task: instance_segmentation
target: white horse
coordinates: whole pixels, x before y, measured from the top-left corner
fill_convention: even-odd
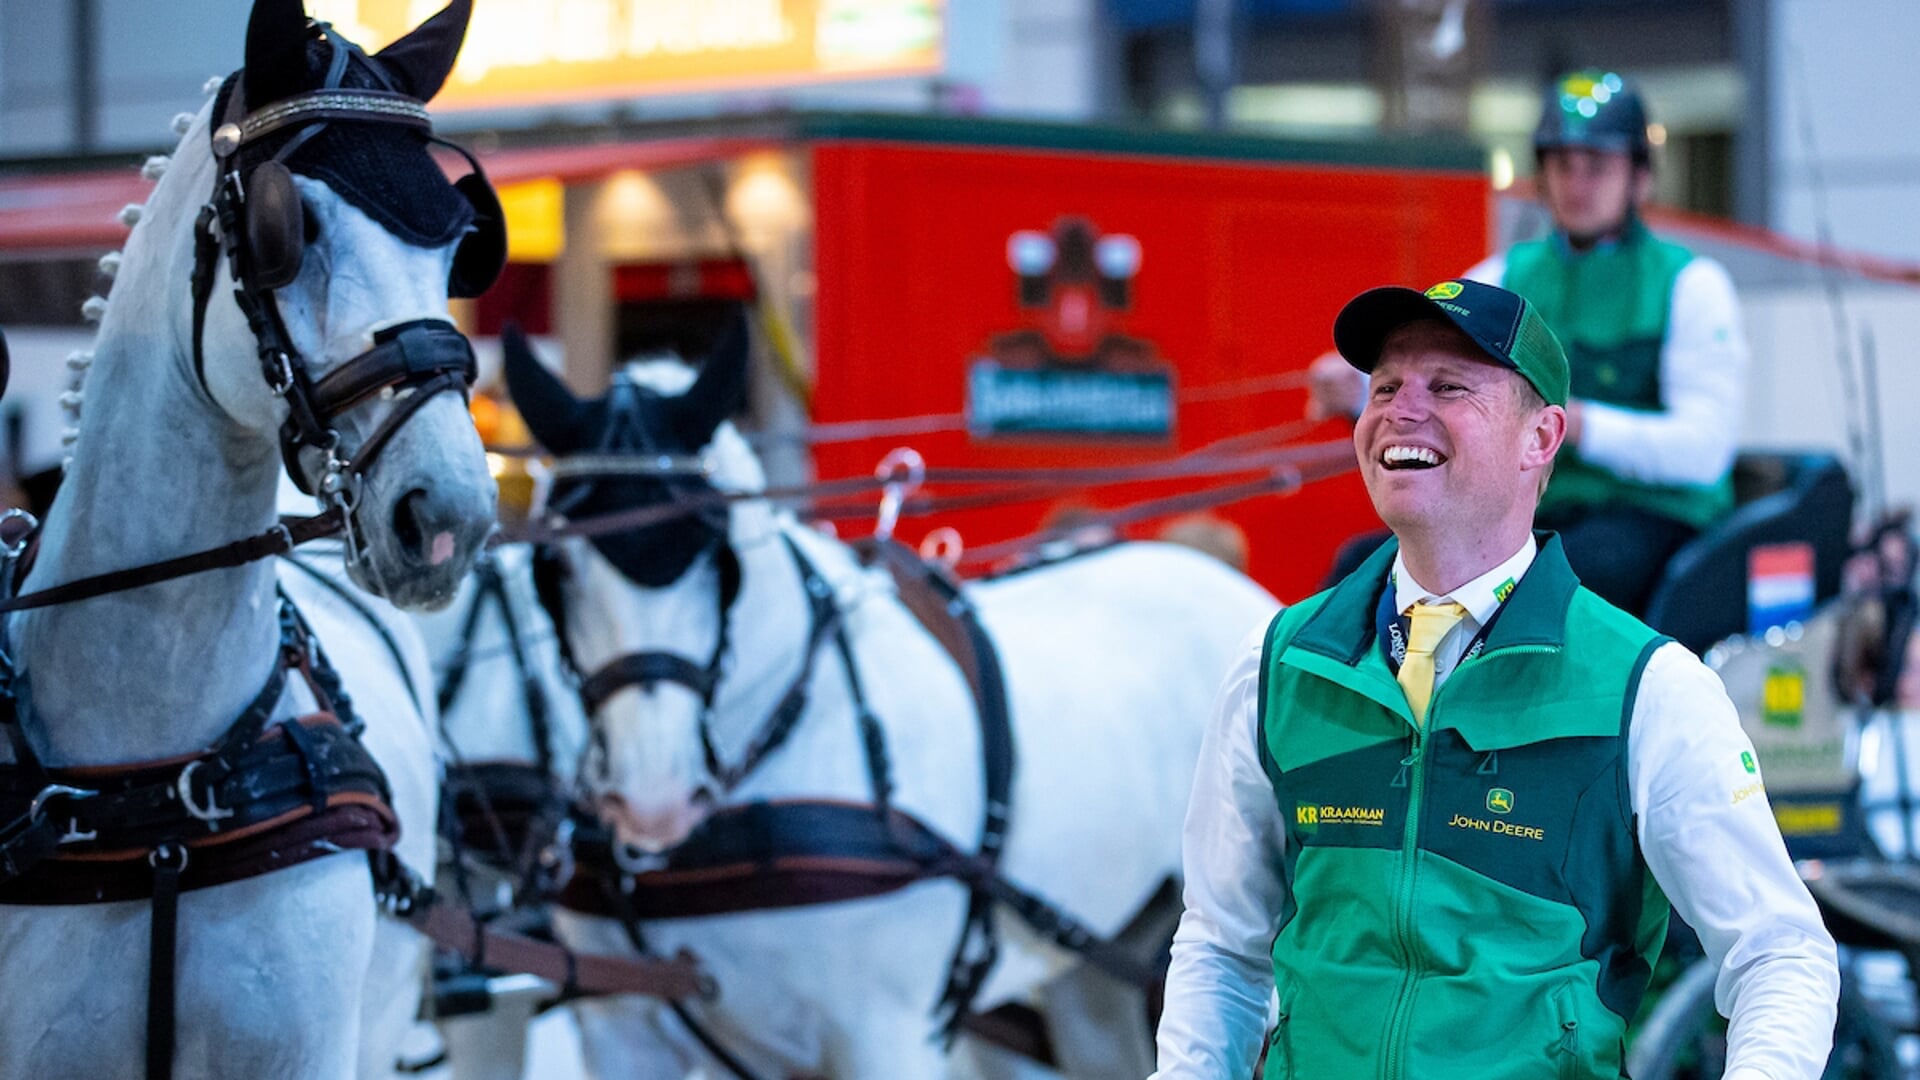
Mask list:
[[[430,99],[452,66],[470,8],[461,0],[371,60],[308,25],[299,0],[257,0],[248,30],[245,71],[189,124],[149,203],[128,213],[136,222],[102,316],[71,461],[24,591],[212,547],[272,526],[289,398],[269,387],[290,371],[264,371],[257,334],[237,305],[227,259],[215,252],[202,328],[195,317],[196,215],[216,190],[215,107],[242,93],[246,109],[291,102],[336,75],[344,89],[382,89],[386,109]],[[450,369],[429,372],[414,360],[449,355],[457,337],[446,315],[450,273],[485,269],[466,263],[464,201],[431,161],[416,131],[334,112],[326,124],[242,141],[233,159],[247,165],[251,146],[292,170],[272,178],[253,167],[246,211],[224,223],[249,243],[262,314],[279,324],[307,380],[323,384],[405,330],[431,347],[366,380],[365,393],[334,390],[318,422],[339,433],[337,454],[354,459],[343,473],[322,443],[290,451],[286,464],[308,487],[352,493],[350,578],[358,585],[410,608],[446,602],[492,524],[494,494],[476,432]],[[179,897],[173,1068],[182,1076],[338,1078],[388,1075],[417,1006],[425,942],[402,924],[378,916],[368,858],[352,851]],[[5,627],[22,684],[21,730],[34,756],[55,768],[175,759],[216,745],[280,661],[275,565],[271,559],[10,616]],[[0,906],[0,1078],[138,1078],[147,1046],[150,903],[143,900],[68,906]],[[287,582],[367,724],[364,742],[384,769],[403,834],[396,853],[414,869],[431,873],[437,781],[430,738],[430,683],[417,642],[380,607],[399,656],[343,596],[289,570]],[[272,716],[281,720],[314,707],[296,676]],[[406,190],[407,206],[385,205],[368,193]],[[346,161],[328,155],[341,145],[362,151]]]
[[[790,543],[820,572],[842,617],[866,701],[885,733],[897,805],[969,850],[984,813],[981,741],[974,700],[958,666],[899,600],[891,577],[768,503],[750,499],[622,536],[561,542],[563,633],[583,673],[629,653],[674,653],[699,670],[727,633],[709,719],[701,694],[664,675],[617,690],[600,707],[583,781],[626,852],[671,852],[716,806],[769,798],[870,800],[869,778],[847,672],[830,642],[813,662],[806,708],[790,737],[730,791],[709,767],[702,726],[722,767],[733,765],[808,662],[809,603]],[[1277,609],[1269,594],[1211,558],[1167,544],[1129,544],[966,590],[1004,664],[1017,761],[1002,868],[1008,878],[1048,899],[1100,935],[1115,934],[1180,866],[1180,827],[1208,705],[1235,646]],[[878,897],[802,908],[649,922],[644,930],[656,950],[692,949],[718,980],[719,1001],[693,1011],[731,1053],[767,1075],[821,1074],[843,1078],[921,1078],[953,1075],[931,1017],[967,907],[962,886],[933,880]],[[611,476],[556,485],[553,503],[573,517],[724,492],[764,491],[761,465],[726,418],[742,399],[744,344],[720,349],[697,378],[683,366],[657,363],[633,371],[639,390],[582,403],[510,340],[508,383],[535,436],[555,454],[642,449],[666,466],[659,476]],[[599,1075],[655,1075],[664,1050],[635,1044],[638,1025],[672,1029],[649,1002],[607,1001],[580,1006],[588,1053]],[[974,1006],[1020,1000],[1077,961],[1002,910],[1000,955]],[[560,912],[560,929],[575,947],[604,951],[627,947],[626,933],[610,919]],[[679,1037],[676,1067],[721,1071]],[[722,610],[728,552],[739,566],[737,598]]]

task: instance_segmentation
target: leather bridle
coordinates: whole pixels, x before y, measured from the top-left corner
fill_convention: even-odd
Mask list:
[[[210,137],[217,170],[213,194],[196,221],[192,335],[195,376],[207,392],[203,331],[219,255],[226,255],[236,302],[256,340],[260,370],[270,390],[288,404],[279,439],[286,469],[298,487],[337,506],[350,521],[364,476],[401,425],[443,390],[464,393],[478,373],[470,342],[450,323],[439,319],[416,320],[376,331],[373,347],[317,380],[292,342],[272,294],[296,277],[303,244],[304,212],[284,161],[299,147],[332,123],[397,125],[418,131],[423,139],[456,149],[476,171],[456,186],[482,216],[492,192],[471,153],[434,137],[425,106],[397,90],[342,89],[338,77],[357,48],[336,37],[335,61],[326,86],[248,112],[240,85],[230,84],[222,93],[226,104]],[[504,260],[504,244],[491,235],[469,255],[470,235],[457,255],[455,281],[464,293],[484,288],[500,268],[492,249]],[[344,453],[337,422],[342,412],[382,392],[394,398],[393,408],[351,454]],[[239,151],[249,143],[292,127],[300,128],[273,156],[242,174]],[[316,482],[300,457],[308,448],[325,456]],[[500,223],[481,218],[480,230],[500,230]]]
[[[717,538],[708,546],[718,574],[718,632],[705,662],[671,650],[644,650],[617,655],[583,677],[578,692],[592,727],[592,751],[604,755],[604,729],[598,720],[599,709],[621,690],[636,686],[648,691],[663,682],[682,686],[697,696],[701,704],[699,728],[706,768],[723,794],[735,788],[788,738],[804,710],[817,656],[829,639],[841,638],[841,618],[828,582],[789,538],[782,538],[798,570],[809,608],[810,624],[802,667],[736,762],[725,761],[712,736],[716,699],[729,648],[732,613],[743,583],[740,559],[729,539],[730,513],[726,504],[711,504],[691,513],[705,522]],[[702,496],[713,492],[702,463],[661,449],[643,421],[633,398],[648,391],[617,375],[608,393],[610,423],[597,452],[602,456],[620,455],[622,476],[645,475],[665,487],[669,503],[702,504]],[[565,616],[558,580],[558,561],[549,549],[536,556],[536,588],[554,621],[568,663],[575,662],[565,644]],[[596,471],[587,469],[588,480],[543,510],[550,521],[565,522],[564,514],[587,498]]]

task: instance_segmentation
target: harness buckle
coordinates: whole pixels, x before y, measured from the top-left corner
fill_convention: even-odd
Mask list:
[[[218,805],[215,792],[209,787],[204,805],[196,802],[192,789],[192,777],[205,761],[198,759],[186,763],[175,782],[175,791],[187,813],[196,819],[206,823],[211,831],[217,831],[217,822],[234,816],[235,810]]]
[[[79,829],[77,818],[70,817],[66,830],[57,840],[56,844],[63,847],[69,844],[89,841],[97,839],[99,834],[97,830],[91,830],[83,832]]]
[[[556,828],[551,842],[541,849],[537,859],[538,882],[544,891],[556,892],[571,881],[576,871],[573,841],[576,826],[571,816],[562,819]]]
[[[284,350],[273,349],[263,358],[267,361],[263,366],[270,391],[277,397],[285,397],[294,386],[294,376],[291,358]]]
[[[78,800],[97,796],[100,792],[59,784],[48,784],[39,791],[30,802],[28,813],[29,820],[37,822],[43,819],[45,808],[50,801],[59,798]]]
[[[951,526],[941,526],[926,534],[917,551],[922,559],[952,572],[957,566],[965,548],[964,540],[960,532]]]
[[[665,853],[647,851],[615,837],[610,845],[613,861],[629,880],[635,876],[665,869],[669,862]]]
[[[184,871],[189,861],[188,849],[184,845],[166,841],[148,853],[147,860],[150,867],[155,870],[169,869],[178,872]]]
[[[18,559],[39,527],[39,520],[25,509],[9,508],[0,513],[0,556],[10,561]]]

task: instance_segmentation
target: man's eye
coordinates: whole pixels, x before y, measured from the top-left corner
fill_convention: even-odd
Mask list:
[[[1390,396],[1397,388],[1397,384],[1376,381],[1372,387],[1372,396],[1376,398],[1382,398]]]

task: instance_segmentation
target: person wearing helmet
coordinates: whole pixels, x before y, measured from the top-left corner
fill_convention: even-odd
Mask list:
[[[1539,509],[1539,525],[1560,532],[1570,563],[1583,583],[1627,611],[1642,611],[1668,560],[1685,542],[1732,510],[1730,473],[1739,429],[1748,356],[1734,284],[1721,264],[1651,234],[1638,213],[1654,187],[1646,108],[1634,88],[1615,73],[1587,70],[1568,74],[1551,85],[1534,139],[1540,197],[1553,219],[1552,233],[1476,264],[1464,277],[1510,289],[1533,302],[1567,348],[1572,378],[1567,437]],[[1335,353],[1314,361],[1310,415],[1358,415],[1367,386]],[[1378,544],[1369,536],[1343,550],[1334,574],[1340,577]]]

